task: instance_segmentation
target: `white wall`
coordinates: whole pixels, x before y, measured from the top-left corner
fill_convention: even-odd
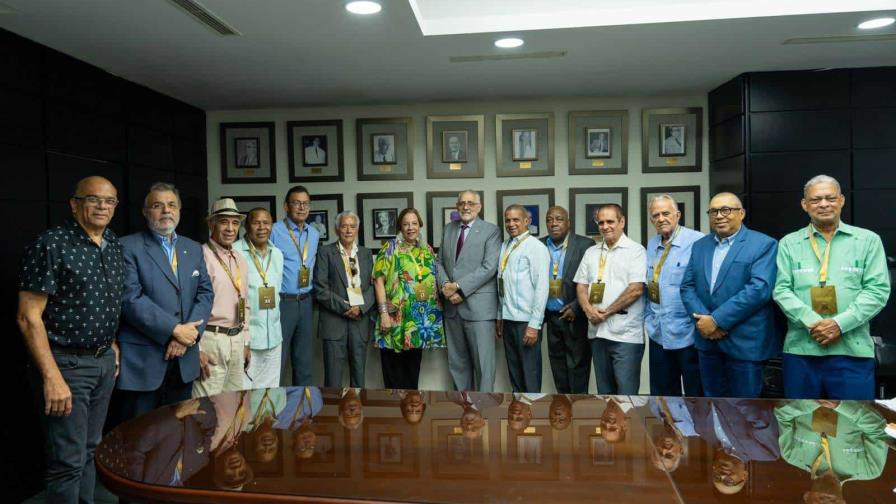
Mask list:
[[[414,191],[415,205],[425,216],[425,192],[430,191],[458,191],[467,187],[485,191],[486,219],[495,223],[495,190],[542,188],[555,188],[555,203],[568,208],[568,190],[572,187],[628,187],[627,233],[633,240],[640,241],[641,227],[640,188],[648,186],[670,186],[697,185],[701,187],[701,210],[706,211],[708,199],[708,126],[703,119],[703,172],[695,173],[641,174],[641,110],[645,108],[702,106],[706,117],[706,95],[686,96],[607,98],[550,98],[512,101],[415,103],[377,106],[339,106],[207,112],[208,181],[210,202],[223,195],[244,196],[275,195],[279,205],[290,186],[289,179],[286,123],[292,120],[343,119],[345,182],[302,183],[314,194],[342,193],[346,210],[355,210],[356,193]],[[568,111],[623,110],[629,110],[628,175],[568,175]],[[555,134],[555,177],[495,177],[495,113],[533,113],[553,111]],[[427,115],[458,115],[463,114],[485,114],[485,179],[426,179],[426,149],[425,120]],[[414,181],[356,181],[355,118],[410,116],[414,119]],[[277,184],[221,184],[220,155],[218,132],[220,122],[275,121]],[[431,390],[450,390],[451,386],[445,350],[425,353],[419,387]],[[378,354],[371,348],[367,364],[367,387],[382,387],[382,379]],[[511,391],[502,348],[499,343],[496,388],[500,391]],[[554,392],[545,343],[543,350],[543,392]],[[315,339],[315,383],[322,384],[322,362],[319,340]],[[641,392],[648,392],[646,351],[642,367]],[[700,214],[701,229],[707,231],[708,223],[705,214]],[[593,378],[590,387],[596,390]]]

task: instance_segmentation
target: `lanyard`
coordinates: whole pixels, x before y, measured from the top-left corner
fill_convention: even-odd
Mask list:
[[[233,436],[234,443],[239,436],[242,429],[242,425],[245,420],[246,414],[246,409],[245,400],[246,392],[244,391],[240,393],[239,406],[235,414],[232,422],[225,433],[222,439],[222,444],[230,439],[230,436]]]
[[[560,263],[566,248],[567,248],[569,237],[569,232],[565,238],[560,248],[561,252],[556,261],[553,260],[553,254],[551,255],[552,261],[551,260],[552,270],[552,278],[557,279],[559,275],[559,269]]]
[[[598,274],[597,283],[602,283],[606,267],[607,261],[607,257],[610,251],[614,250],[618,245],[618,243],[612,247],[606,247],[606,243],[605,241],[601,249],[602,253],[601,254],[599,262],[599,269]]]
[[[831,239],[826,246],[823,258],[820,252],[817,241],[814,234],[813,226],[810,223],[808,230],[810,243],[815,254],[820,263],[819,276],[819,280],[821,287],[825,286],[827,278],[830,255],[830,251],[832,247],[833,235],[832,235]]]
[[[272,252],[268,249],[267,258],[267,265],[263,269],[259,260],[257,250],[250,240],[246,239],[249,249],[249,253],[265,287],[268,286],[267,276],[266,274],[270,266],[272,259]]]
[[[273,401],[270,397],[270,389],[265,389],[256,414],[251,424],[253,427],[253,432],[261,426],[266,418],[271,418],[275,421],[277,421],[276,407]]]
[[[356,288],[355,281],[355,275],[352,273],[351,268],[349,261],[350,256],[340,242],[338,245],[346,273],[352,288]],[[357,270],[360,271],[360,266]]]
[[[504,254],[501,260],[500,276],[503,277],[503,273],[505,270],[510,256],[525,240],[529,238],[528,230],[522,235],[522,239],[516,242],[512,248]]]
[[[302,266],[306,265],[308,253],[308,243],[310,239],[306,238],[304,245],[300,250],[299,242],[289,222],[285,216],[283,221],[290,236],[295,246],[298,253],[300,253]]]
[[[241,272],[238,261],[236,259],[231,250],[230,252],[230,257],[234,259],[237,274],[235,278],[229,267],[222,259],[215,249],[215,246],[209,244],[210,249],[226,273],[237,292],[238,298],[242,298],[241,291]]]
[[[307,401],[310,409],[313,407],[312,402],[311,391],[310,387],[304,387],[303,393],[296,408],[295,412],[289,426],[290,430],[296,425],[299,419],[299,415],[304,413],[304,406],[307,399]],[[313,411],[309,411],[309,413],[313,413]],[[304,416],[303,419],[308,417]]]
[[[653,278],[654,283],[658,282],[659,277],[663,266],[671,250],[673,242],[680,232],[681,228],[679,226],[667,244],[666,243],[665,249],[661,257],[654,267]]]

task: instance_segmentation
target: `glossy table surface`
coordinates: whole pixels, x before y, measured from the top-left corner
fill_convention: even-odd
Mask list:
[[[370,501],[415,502],[722,502],[728,500],[758,502],[896,502],[896,464],[892,440],[886,433],[888,422],[896,422],[896,413],[875,402],[840,402],[670,398],[623,396],[458,393],[297,387],[229,393],[164,407],[114,428],[95,452],[100,476],[107,488],[129,499],[165,502],[347,502]]]

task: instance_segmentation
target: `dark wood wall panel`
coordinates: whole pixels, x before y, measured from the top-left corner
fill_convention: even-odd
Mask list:
[[[877,68],[852,69],[852,106],[869,108],[884,107],[896,107],[896,67],[875,67]]]
[[[751,112],[832,109],[849,107],[849,74],[847,70],[816,71],[805,71],[756,73],[750,74],[749,96]]]
[[[853,152],[853,172],[854,188],[859,189],[872,189],[876,188],[889,189],[896,189],[896,149],[871,149],[869,150],[857,150]]]
[[[711,127],[715,131],[710,144],[710,156],[712,160],[718,160],[742,154],[744,151],[744,116],[739,115]]]
[[[859,225],[873,229],[896,229],[896,213],[893,209],[896,201],[896,189],[883,189],[881,190],[857,190],[852,193],[855,222]]]
[[[879,109],[858,109],[854,110],[853,144],[856,149],[875,148],[896,148],[896,108],[881,108]]]
[[[127,140],[124,120],[111,116],[99,116],[82,107],[71,105],[57,101],[48,101],[45,105],[47,126],[46,131],[46,146],[48,150],[74,154],[90,158],[120,162],[125,160],[127,152]]]
[[[850,147],[850,114],[848,110],[822,110],[818,111],[795,111],[750,113],[750,151],[757,152],[846,149]]]
[[[710,92],[708,97],[710,125],[718,124],[738,115],[744,114],[744,77],[740,76],[722,85]]]
[[[45,165],[45,155],[43,150],[35,149],[23,149],[12,147],[0,149],[0,170],[2,170],[2,183],[0,183],[0,200],[23,201],[45,201],[47,196],[47,173]]]
[[[17,89],[0,87],[0,108],[3,112],[3,117],[0,121],[0,144],[21,147],[41,147],[43,142],[43,104],[39,98]]]
[[[750,176],[750,192],[774,192],[801,189],[806,182],[814,176],[823,173],[833,177],[840,181],[844,191],[850,190],[849,174],[850,152],[847,150],[835,151],[792,152],[774,153],[759,153],[751,155]]]
[[[50,152],[46,154],[48,177],[52,181],[47,196],[47,201],[67,203],[73,193],[75,184],[82,178],[93,175],[100,175],[110,180],[119,192],[119,198],[124,198],[123,189],[125,185],[125,175],[122,165],[82,157]]]
[[[738,194],[744,193],[746,189],[745,178],[745,156],[741,155],[717,161],[712,162],[712,171],[710,175],[711,194],[715,194],[722,191]]]

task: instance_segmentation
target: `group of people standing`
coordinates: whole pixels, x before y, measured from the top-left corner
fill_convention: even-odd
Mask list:
[[[845,199],[835,179],[820,174],[806,183],[801,204],[811,221],[779,242],[742,224],[746,211],[735,194],[719,193],[709,201],[710,236],[680,225],[678,206],[670,194],[653,197],[646,210],[658,233],[644,247],[626,236],[623,208],[604,204],[594,214],[601,235],[594,239],[571,233],[568,210],[555,205],[546,212],[547,237],[530,236],[531,217],[524,206],[513,204],[504,211],[505,240],[497,226],[477,218],[483,205],[475,190],[461,191],[457,201],[458,220],[445,225],[438,255],[420,236],[424,222],[417,209],[407,208],[398,215],[398,236],[385,242],[377,254],[357,244],[360,217],[348,211],[335,218],[336,242],[320,246],[320,232],[308,223],[312,196],[303,185],[288,190],[281,223],[260,207],[243,214],[229,197],[215,201],[208,216],[210,239],[202,245],[176,233],[182,203],[175,186],[158,182],[150,188],[142,207],[148,230],[119,239],[108,227],[118,203],[116,187],[100,176],[80,180],[71,199],[72,220],[45,232],[26,248],[20,273],[18,322],[42,379],[49,440],[48,499],[90,500],[93,489],[93,450],[99,442],[112,388],[122,390],[122,418],[131,418],[169,403],[241,389],[312,384],[312,303],[319,306],[318,334],[323,344],[324,386],[339,387],[347,365],[351,387],[363,387],[369,340],[379,349],[385,387],[417,390],[423,349],[448,347],[448,367],[455,390],[494,390],[496,338],[502,340],[513,391],[538,394],[542,386],[541,337],[546,333],[550,365],[558,393],[587,393],[591,363],[600,394],[638,394],[645,332],[649,338],[650,391],[655,395],[759,396],[764,362],[783,350],[773,324],[773,298],[789,320],[783,348],[785,395],[795,397],[872,399],[874,392],[874,360],[868,322],[885,306],[891,289],[883,247],[877,234],[839,221]]]

